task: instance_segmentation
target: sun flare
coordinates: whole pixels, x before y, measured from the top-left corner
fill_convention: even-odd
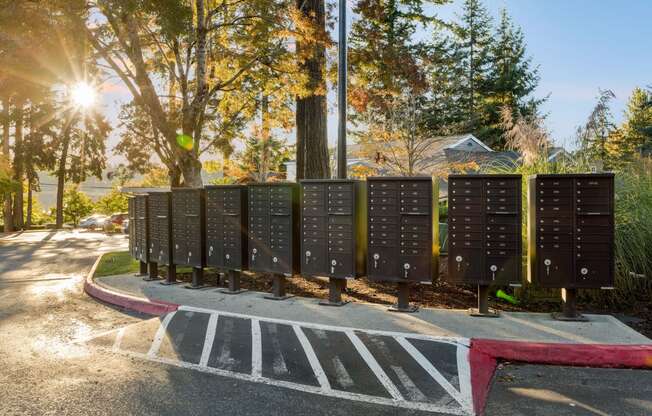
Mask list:
[[[70,91],[72,101],[77,107],[84,108],[89,108],[95,103],[97,96],[96,90],[89,84],[85,82],[79,82],[73,86]]]

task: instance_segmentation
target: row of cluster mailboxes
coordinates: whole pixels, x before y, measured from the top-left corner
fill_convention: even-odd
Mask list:
[[[304,180],[300,184],[288,183],[208,186],[202,189],[176,189],[171,192],[155,192],[130,198],[130,215],[135,226],[130,227],[130,248],[135,258],[149,262],[263,272],[344,278],[367,276],[372,280],[393,282],[410,281],[431,283],[438,273],[438,183],[427,177],[370,177],[366,181],[344,180]],[[611,287],[613,283],[613,174],[587,174],[583,175],[539,175],[531,178],[529,185],[529,277],[548,287]],[[522,276],[522,195],[520,175],[451,175],[448,180],[449,208],[448,279],[455,283],[486,284],[520,284]]]

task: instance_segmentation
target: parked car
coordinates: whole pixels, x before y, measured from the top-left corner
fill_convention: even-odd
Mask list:
[[[98,228],[103,229],[105,223],[109,220],[109,216],[99,214],[95,214],[81,220],[78,227],[93,230]]]
[[[122,225],[124,221],[128,219],[128,214],[126,213],[116,213],[110,216],[110,222],[117,226],[121,226]]]
[[[129,234],[129,219],[125,219],[122,224],[122,227],[124,234]]]

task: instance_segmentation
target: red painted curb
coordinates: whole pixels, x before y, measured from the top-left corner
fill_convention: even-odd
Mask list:
[[[99,256],[86,278],[84,285],[84,291],[89,295],[101,301],[133,311],[151,315],[162,315],[177,310],[180,305],[159,300],[142,298],[114,291],[104,287],[95,283],[93,277],[98,266],[102,256]]]
[[[565,344],[547,343],[517,342],[482,339],[472,339],[469,357],[474,408],[476,415],[482,416],[488,395],[492,378],[499,360],[549,365],[582,366],[600,368],[652,368],[652,345]]]

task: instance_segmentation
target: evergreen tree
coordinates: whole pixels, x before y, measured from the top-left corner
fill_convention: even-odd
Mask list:
[[[635,88],[628,102],[625,112],[625,121],[623,127],[623,133],[624,139],[634,147],[634,151],[642,155],[649,156],[652,154],[652,92],[639,88]]]
[[[526,118],[537,115],[539,106],[546,100],[533,98],[532,94],[537,87],[539,82],[538,67],[532,67],[532,58],[526,55],[526,44],[522,29],[516,26],[504,8],[501,13],[501,19],[494,36],[495,40],[491,47],[488,87],[488,95],[484,98],[483,125],[479,133],[482,138],[489,146],[499,149],[505,148],[504,132],[501,127],[501,109],[506,106],[515,116],[520,115]]]
[[[459,78],[458,88],[460,111],[463,118],[465,132],[480,135],[484,120],[483,113],[483,104],[490,91],[490,75],[493,43],[492,34],[493,20],[480,0],[465,0],[462,15],[457,17],[461,20],[453,25],[453,31],[455,35],[455,43],[457,63],[456,74]]]
[[[610,90],[599,90],[598,100],[585,125],[578,130],[578,141],[580,145],[580,153],[590,161],[599,161],[603,163],[608,161],[608,151],[607,143],[616,128],[610,108],[611,101],[615,98],[615,94]]]

